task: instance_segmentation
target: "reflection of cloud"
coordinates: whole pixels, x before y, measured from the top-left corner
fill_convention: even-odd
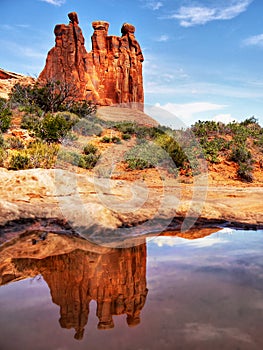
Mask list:
[[[167,246],[172,247],[178,245],[182,240],[182,238],[176,237],[172,237],[158,236],[160,237],[148,238],[147,237],[147,241],[155,244],[159,247],[162,247]]]
[[[181,26],[188,27],[205,24],[212,21],[219,20],[229,20],[234,18],[243,12],[247,10],[248,7],[253,0],[234,0],[228,5],[211,7],[205,6],[182,6],[177,13],[172,14],[169,18],[175,19],[179,20]]]
[[[245,334],[243,330],[242,331],[237,328],[222,328],[214,326],[210,324],[200,323],[187,323],[184,332],[186,334],[186,338],[190,341],[207,341],[212,340],[216,338],[225,339],[224,342],[228,339],[234,339],[240,342],[251,343],[254,342],[249,334]]]

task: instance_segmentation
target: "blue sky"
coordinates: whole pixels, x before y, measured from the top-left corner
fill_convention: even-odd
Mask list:
[[[33,75],[38,75],[44,67],[47,52],[54,46],[54,26],[59,23],[68,23],[67,13],[73,11],[78,13],[81,27],[85,37],[87,50],[91,49],[90,38],[92,31],[91,22],[98,19],[110,21],[109,34],[118,35],[122,24],[128,21],[136,26],[136,37],[142,48],[145,57],[144,72],[145,103],[163,107],[176,115],[187,124],[191,124],[198,120],[214,119],[223,121],[240,120],[254,115],[263,126],[263,24],[262,20],[263,6],[262,0],[115,0],[11,0],[0,0],[1,7],[0,38],[1,55],[0,60],[0,67],[14,72]],[[160,120],[163,124],[175,126],[173,116],[168,114]]]

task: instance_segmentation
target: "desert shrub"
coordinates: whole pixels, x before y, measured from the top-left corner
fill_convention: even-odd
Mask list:
[[[0,129],[2,132],[6,132],[10,126],[11,121],[12,113],[7,104],[7,102],[5,99],[1,98],[0,99]]]
[[[82,155],[78,153],[72,151],[68,151],[64,150],[60,152],[59,152],[58,156],[58,160],[63,161],[70,164],[77,166],[79,165],[80,159]]]
[[[101,142],[106,143],[121,143],[121,139],[119,137],[115,136],[109,137],[111,136],[104,136],[101,140]]]
[[[43,119],[37,124],[34,130],[37,136],[46,141],[50,143],[51,142],[58,142],[62,141],[63,137],[65,137],[67,133],[71,128],[72,124],[71,121],[69,122],[61,115],[56,115],[49,113],[47,113]]]
[[[73,127],[80,119],[79,118],[77,114],[67,111],[60,111],[62,112],[58,112],[54,115],[57,117],[61,117],[65,119],[68,124],[69,128]]]
[[[124,133],[123,135],[122,133],[122,138],[123,140],[127,140],[131,139],[131,135],[126,133]]]
[[[63,152],[59,152],[58,159],[65,162],[70,164],[76,166],[86,169],[92,169],[96,164],[99,159],[100,155],[98,154],[92,154],[92,153],[85,155],[87,154],[82,154],[71,151],[61,151]]]
[[[75,101],[77,102],[73,102],[68,108],[69,111],[77,115],[81,118],[88,118],[95,115],[96,113],[97,108],[95,104],[91,101]]]
[[[35,115],[26,114],[22,117],[21,124],[21,128],[26,129],[32,131],[36,130],[39,122],[41,122],[40,121],[39,117]]]
[[[128,151],[125,155],[125,159],[130,169],[136,169],[141,170],[146,168],[150,168],[163,165],[165,163],[170,163],[170,159],[166,151],[159,146],[153,143],[148,142],[144,142],[138,145],[137,145]]]
[[[177,168],[178,167],[182,167],[187,158],[184,152],[181,147],[176,140],[172,137],[166,134],[161,134],[156,138],[155,142],[159,145],[166,151],[173,161]]]
[[[218,157],[220,152],[224,151],[229,149],[230,147],[231,142],[227,141],[222,138],[218,137],[211,140],[209,140],[206,136],[201,138],[200,139],[200,143],[202,147],[206,160],[210,161],[212,163],[218,163],[219,161]]]
[[[242,146],[235,146],[232,148],[231,157],[230,155],[231,159],[232,160],[238,163],[244,163],[251,160],[252,158],[251,152],[247,149],[245,145]]]
[[[114,126],[114,130],[115,129],[123,133],[123,134],[127,134],[132,135],[130,134],[135,134],[137,127],[135,123],[129,122],[123,122]]]
[[[237,172],[238,176],[244,181],[249,182],[253,182],[253,176],[252,172],[253,168],[251,164],[244,163],[240,163]]]
[[[7,155],[6,152],[4,148],[0,147],[0,167],[3,167],[4,166],[4,162],[6,158]]]
[[[0,132],[0,147],[3,147],[4,143],[4,139],[1,131]]]
[[[219,126],[217,122],[213,121],[200,121],[200,120],[190,127],[192,128],[191,129],[194,134],[199,137],[206,136],[212,133],[217,133],[219,130]]]
[[[30,158],[29,167],[32,168],[51,168],[55,165],[59,149],[59,145],[55,144],[48,144],[36,141],[36,142],[31,143],[28,147],[26,151],[27,156]]]
[[[92,153],[85,155],[81,155],[78,166],[86,169],[90,169],[94,168],[99,159],[99,155],[93,154]]]
[[[98,152],[98,148],[94,145],[90,143],[89,143],[84,147],[83,152],[85,155],[92,154],[96,154]]]
[[[29,168],[30,160],[29,156],[24,152],[16,152],[11,155],[11,159],[9,160],[8,169],[13,170],[20,170],[27,169]]]
[[[20,84],[14,85],[10,94],[10,102],[13,107],[24,106],[29,106],[34,109],[39,108],[45,112],[56,112],[66,110],[70,112],[75,113],[81,116],[85,115],[89,115],[96,111],[96,106],[90,101],[74,102],[78,96],[78,91],[74,84],[52,80],[45,83],[36,82],[36,84],[24,86]]]
[[[73,126],[73,130],[79,134],[85,136],[87,136],[100,135],[102,131],[102,127],[98,124],[91,121],[85,119],[81,119],[78,123]]]
[[[7,148],[16,149],[24,149],[25,146],[22,140],[18,137],[12,137],[8,138],[8,139],[6,143],[7,143]]]

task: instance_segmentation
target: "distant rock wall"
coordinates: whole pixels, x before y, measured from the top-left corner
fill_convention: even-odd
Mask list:
[[[39,81],[45,82],[51,80],[57,80],[71,84],[77,99],[93,100],[97,104],[105,106],[120,104],[124,106],[137,108],[142,110],[144,101],[142,69],[143,55],[139,44],[134,36],[135,28],[132,24],[124,23],[121,30],[122,37],[108,35],[109,23],[104,21],[96,21],[92,23],[94,31],[92,38],[92,51],[88,53],[85,48],[85,41],[79,23],[77,14],[74,12],[68,14],[70,21],[68,25],[62,24],[56,25],[54,31],[56,39],[56,44],[49,52],[46,60],[46,64],[44,69],[39,76]]]

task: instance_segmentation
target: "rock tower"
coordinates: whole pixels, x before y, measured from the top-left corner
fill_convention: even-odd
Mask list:
[[[92,23],[94,32],[91,38],[92,44],[92,48],[91,52],[87,52],[85,46],[85,41],[79,23],[77,14],[73,12],[68,14],[70,21],[68,25],[62,24],[56,25],[54,30],[55,36],[55,46],[48,53],[45,66],[39,77],[39,82],[45,82],[53,80],[65,82],[71,85],[78,100],[92,100],[99,105],[107,106],[117,104],[142,110],[144,100],[142,70],[143,55],[140,46],[135,37],[135,27],[127,23],[123,24],[121,30],[122,36],[108,36],[109,23],[104,21],[96,21]]]

